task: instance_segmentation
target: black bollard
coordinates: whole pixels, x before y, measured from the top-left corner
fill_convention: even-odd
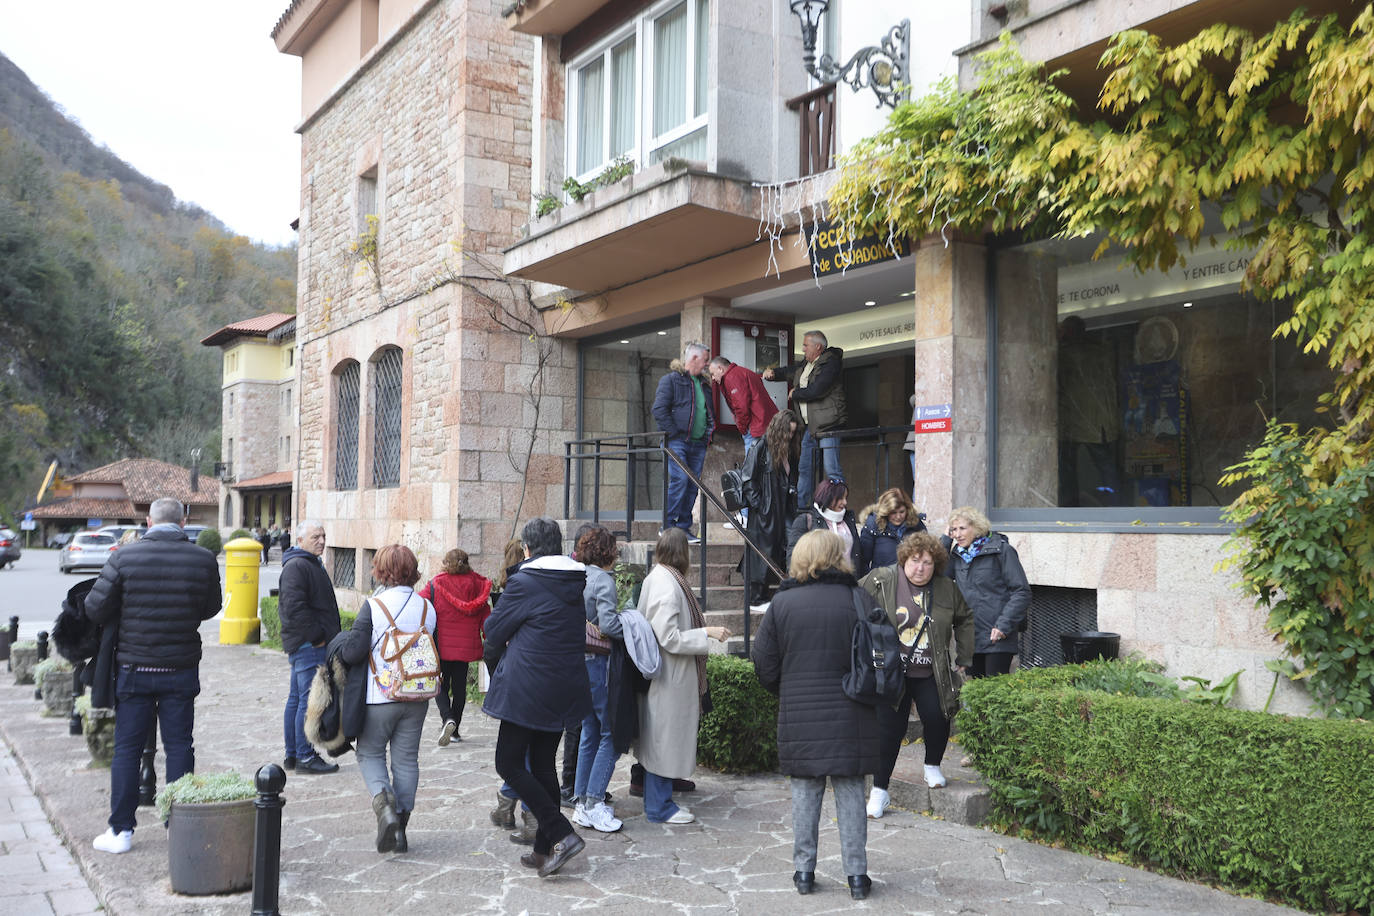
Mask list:
[[[262,766],[256,773],[255,784],[259,794],[255,802],[256,813],[252,900],[252,916],[279,916],[278,901],[279,889],[282,813],[285,801],[280,795],[287,778],[281,767],[273,763]]]
[[[10,647],[18,641],[18,636],[19,620],[18,616],[11,616],[9,619],[9,625],[5,632],[5,637],[3,641],[4,649],[4,658],[6,661],[6,671],[12,671],[10,656]]]
[[[41,631],[37,634],[37,658],[39,661],[46,660],[49,656],[49,634],[47,630]]]
[[[9,634],[10,644],[12,645],[18,641],[19,621],[18,615],[9,617]]]
[[[157,792],[157,783],[155,765],[155,760],[157,744],[157,723],[155,718],[150,727],[146,744],[142,756],[140,767],[139,806],[150,806],[154,804]]]

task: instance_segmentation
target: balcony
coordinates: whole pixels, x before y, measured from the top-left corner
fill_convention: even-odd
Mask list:
[[[507,7],[506,22],[511,29],[525,34],[543,36],[563,36],[608,4],[608,0],[518,0]]]
[[[505,251],[505,273],[524,279],[548,283],[583,292],[597,292],[620,287],[755,244],[760,231],[760,194],[750,183],[709,173],[696,167],[672,169],[660,163],[528,224],[528,236]]]

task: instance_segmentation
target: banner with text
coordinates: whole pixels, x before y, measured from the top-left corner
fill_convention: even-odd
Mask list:
[[[904,237],[894,236],[889,244],[888,238],[875,233],[856,238],[842,228],[831,224],[829,220],[818,220],[812,225],[808,245],[812,266],[818,277],[842,272],[852,267],[861,267],[892,260],[910,255],[910,241]]]

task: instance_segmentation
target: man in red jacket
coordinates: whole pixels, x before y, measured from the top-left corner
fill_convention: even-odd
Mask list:
[[[721,356],[716,356],[710,362],[708,368],[712,381],[719,387],[726,402],[734,416],[734,421],[744,440],[746,453],[763,434],[770,419],[779,411],[760,375]]]

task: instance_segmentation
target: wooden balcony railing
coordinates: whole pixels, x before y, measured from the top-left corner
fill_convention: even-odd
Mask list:
[[[835,132],[836,84],[830,82],[787,101],[788,109],[798,111],[800,117],[799,176],[803,177],[827,171],[832,167]]]

